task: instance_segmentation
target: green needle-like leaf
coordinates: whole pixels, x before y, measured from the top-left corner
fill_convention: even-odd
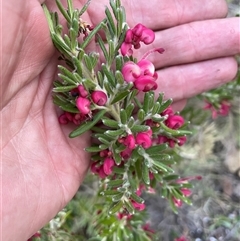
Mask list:
[[[104,25],[104,22],[102,22],[98,24],[89,34],[85,39],[83,43],[82,43],[80,47],[83,49],[85,49],[88,45],[92,39],[97,33]]]

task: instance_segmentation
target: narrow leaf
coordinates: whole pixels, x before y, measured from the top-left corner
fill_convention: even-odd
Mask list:
[[[85,151],[92,153],[94,152],[98,152],[102,150],[101,147],[100,149],[98,144],[97,146],[93,146],[85,148]]]
[[[107,187],[109,188],[110,187],[111,188],[115,188],[123,185],[124,181],[124,179],[114,179],[116,180],[112,180],[108,182],[107,183]]]
[[[140,203],[144,203],[144,199],[143,199],[134,193],[131,194],[131,200],[132,198],[135,202]]]
[[[109,130],[105,131],[105,135],[106,135],[113,138],[117,138],[121,136],[124,132],[124,130],[120,129],[116,129],[118,130]]]
[[[111,105],[115,103],[120,101],[121,100],[122,100],[128,96],[129,95],[129,91],[128,90],[123,92],[118,92],[115,96],[113,100],[111,101]]]
[[[75,86],[77,85],[72,85],[68,86],[61,86],[53,88],[53,92],[68,92],[77,87]]]
[[[126,124],[128,119],[127,116],[126,110],[122,109],[120,111],[120,116],[121,122],[124,126]]]
[[[71,19],[68,13],[65,9],[61,3],[61,1],[60,0],[56,0],[56,5],[57,3],[58,8],[64,17],[67,21],[67,22],[71,22]]]
[[[168,148],[168,145],[166,144],[162,144],[158,145],[149,147],[151,148],[146,149],[146,153],[150,154],[148,155],[160,154],[160,153]]]
[[[144,132],[148,131],[150,127],[146,125],[134,125],[131,129],[131,130],[133,133]]]
[[[119,125],[117,121],[110,119],[106,117],[105,116],[102,120],[103,124],[108,127],[113,128],[119,128]]]
[[[116,203],[113,203],[113,204],[110,208],[108,212],[110,215],[111,215],[119,211],[121,211],[119,210],[123,207],[123,203],[120,201]]]
[[[162,102],[161,106],[159,110],[159,113],[161,113],[168,107],[172,104],[173,100],[171,99],[166,100],[163,104]]]
[[[100,35],[98,33],[97,38],[97,42],[99,45],[103,53],[105,59],[106,61],[109,57],[108,58],[108,53],[104,43]]]
[[[104,24],[104,22],[102,22],[98,24],[89,34],[85,39],[81,46],[82,49],[86,48],[92,39],[103,26]]]
[[[148,186],[150,185],[149,168],[148,170],[148,168],[143,162],[142,165],[142,178],[144,183]]]

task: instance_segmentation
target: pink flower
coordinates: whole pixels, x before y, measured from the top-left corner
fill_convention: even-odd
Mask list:
[[[76,101],[76,105],[80,112],[81,113],[86,115],[87,114],[90,112],[90,106],[91,102],[86,98],[80,97],[78,97]]]
[[[154,78],[155,77],[152,77],[147,75],[145,76],[141,76],[135,80],[134,85],[136,88],[137,89],[142,91],[145,92],[152,90],[156,90],[158,86]]]
[[[174,114],[173,110],[171,106],[170,106],[164,110],[161,114],[163,116],[167,115],[170,116],[174,115]]]
[[[174,198],[176,197],[172,197],[173,202],[176,207],[181,207],[182,205],[182,201],[179,199]]]
[[[151,229],[149,224],[147,223],[143,225],[142,228],[144,230],[153,234],[156,232],[152,229]]]
[[[177,129],[181,127],[184,123],[184,118],[182,116],[176,115],[173,115],[169,116],[167,120],[165,122],[168,127],[172,129]]]
[[[84,86],[83,85],[79,85],[78,88],[78,89],[80,96],[85,98],[86,96],[87,98],[88,93]]]
[[[115,163],[115,161],[111,158],[106,158],[105,160],[104,158],[103,166],[103,170],[106,175],[110,175],[112,172],[112,168],[114,167]]]
[[[145,205],[144,203],[138,203],[132,200],[133,201],[131,201],[133,206],[136,210],[140,211],[144,210],[146,206]]]
[[[132,44],[124,42],[123,42],[120,49],[121,50],[121,54],[124,56],[129,55],[130,57],[133,53],[132,46]]]
[[[145,59],[140,60],[136,65],[135,63],[130,61],[124,64],[122,71],[123,76],[126,82],[133,82],[136,89],[146,92],[150,90],[155,90],[157,87],[156,78],[157,80],[157,74],[156,74],[154,65],[149,61]]]
[[[120,153],[120,154],[122,158],[127,160],[127,159],[131,157],[132,151],[132,149],[131,149],[127,147],[127,148]]]
[[[125,219],[130,220],[132,217],[133,216],[127,213],[126,213],[121,212],[117,214],[117,218],[120,220],[124,218],[127,218]]]
[[[142,133],[138,133],[136,136],[136,143],[146,149],[152,146],[152,140],[148,133],[140,132]]]
[[[133,82],[140,76],[142,71],[141,72],[141,68],[138,65],[133,62],[129,61],[130,62],[125,63],[122,69],[122,73],[124,78],[126,82]]]
[[[91,95],[92,101],[96,104],[100,106],[104,106],[106,104],[107,100],[107,96],[105,92],[101,91],[93,91]]]
[[[150,29],[141,24],[137,24],[133,29],[132,31],[133,35],[136,35],[134,36],[139,37],[140,41],[144,42],[145,44],[149,44],[153,42],[155,38],[155,36],[154,32]]]
[[[155,36],[154,32],[150,29],[141,24],[137,24],[133,29],[129,29],[127,30],[124,42],[122,44],[120,49],[123,56],[127,55],[131,55],[133,54],[132,45],[135,49],[139,49],[140,47],[140,42],[142,42],[147,45],[152,43],[154,41],[155,37]]]
[[[174,241],[188,241],[188,240],[185,236],[181,236],[181,237],[175,239]]]
[[[141,71],[141,75],[148,75],[153,76],[155,73],[155,65],[154,67],[153,63],[146,59],[144,59],[140,60],[137,64],[137,66],[139,66]]]
[[[184,145],[187,140],[187,137],[185,136],[179,136],[181,137],[177,137],[178,142],[176,143],[180,146]]]
[[[68,118],[67,118],[65,113],[64,113],[62,114],[58,117],[58,119],[59,123],[65,125],[66,123],[67,125],[69,121]]]
[[[231,107],[230,103],[227,101],[222,101],[221,104],[219,111],[219,114],[223,116],[225,116],[229,114],[229,111]]]
[[[129,148],[129,149],[133,150],[135,148],[135,144],[136,144],[134,136],[132,134],[128,135],[123,141],[123,144]]]
[[[229,114],[230,108],[231,106],[229,102],[225,100],[224,100],[220,103],[220,107],[218,108],[213,105],[213,104],[206,102],[206,106],[205,104],[204,109],[209,109],[211,111],[212,115],[212,119],[216,119],[219,115],[225,116]]]
[[[94,162],[92,163],[90,168],[92,173],[96,174],[101,178],[103,179],[104,178],[107,176],[105,172],[104,173],[103,165],[99,165],[101,164],[98,162]]]
[[[192,193],[190,189],[186,188],[182,188],[180,189],[183,195],[187,197],[191,195]]]
[[[155,38],[155,36],[154,32],[150,29],[139,23],[139,24],[136,25],[132,30],[133,36],[138,38],[136,39],[139,40],[143,42],[147,45],[153,42]]]

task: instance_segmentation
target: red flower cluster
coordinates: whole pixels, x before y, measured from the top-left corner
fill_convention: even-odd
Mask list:
[[[134,83],[135,88],[141,91],[146,92],[151,90],[155,90],[157,87],[156,79],[157,81],[158,76],[155,70],[154,64],[145,58],[149,55],[154,52],[163,53],[165,49],[159,48],[148,51],[145,55],[144,55],[140,61],[136,63],[129,61],[125,63],[122,69],[122,73],[124,78],[126,82],[130,82]],[[121,52],[123,56],[127,55],[132,55],[133,51],[132,50],[132,45],[136,49],[140,48],[140,42],[147,44],[149,44],[153,42],[155,38],[155,34],[152,30],[147,28],[141,24],[138,24],[132,29],[127,30],[125,39],[121,46]]]
[[[125,39],[122,45],[121,46],[121,53],[123,56],[127,55],[131,55],[133,54],[132,45],[135,49],[139,49],[141,45],[140,46],[140,42],[142,42],[147,45],[152,43],[154,41],[155,37],[155,36],[154,32],[150,29],[139,23],[133,29],[129,29],[127,30]]]
[[[180,128],[184,123],[184,119],[183,117],[179,115],[175,115],[173,111],[171,106],[161,113],[161,117],[162,116],[166,117],[166,120],[164,122],[165,125],[170,128],[176,130]],[[168,143],[170,147],[174,147],[176,143],[180,146],[181,146],[185,143],[187,139],[186,136],[182,136],[174,137],[162,135],[158,135],[158,137],[156,141],[158,145],[159,144]]]
[[[59,117],[59,123],[62,124],[67,124],[70,122],[72,122],[77,125],[81,124],[83,121],[87,119],[89,114],[91,114],[91,105],[94,104],[92,105],[104,106],[106,103],[108,98],[105,92],[98,90],[93,91],[90,95],[88,92],[84,87],[83,85],[79,85],[78,87],[70,91],[71,96],[76,97],[76,106],[78,109],[80,113],[73,113],[65,112],[61,115]]]
[[[80,112],[81,113],[85,115],[89,114],[91,111],[91,105],[92,103],[99,106],[104,106],[106,103],[108,98],[107,97],[106,93],[101,90],[96,90],[92,92],[90,97],[88,97],[88,93],[85,89],[84,86],[80,85],[79,87],[78,85],[79,94],[78,98],[76,100],[76,105]]]
[[[204,107],[204,109],[209,109],[212,113],[212,118],[215,119],[220,115],[223,116],[227,116],[229,113],[231,106],[231,105],[228,101],[224,100],[220,103],[220,107],[218,108],[216,107],[212,104],[208,102],[206,104]]]
[[[200,180],[203,178],[200,176],[189,176],[191,177],[181,178],[176,181],[176,183],[180,184],[187,183],[191,180]],[[180,190],[181,192],[185,197],[189,197],[192,193],[190,189],[188,188],[182,188]],[[178,199],[174,197],[172,199],[176,207],[181,207],[183,203],[182,200]]]
[[[136,89],[145,92],[152,90],[155,90],[157,87],[156,79],[158,78],[156,71],[155,73],[155,68],[153,64],[149,61],[145,59],[141,59],[136,65],[135,63],[130,61],[126,63],[125,64],[122,69],[122,73],[124,78],[126,82],[133,82]]]

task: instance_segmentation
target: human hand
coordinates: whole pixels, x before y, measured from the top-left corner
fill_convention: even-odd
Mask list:
[[[1,85],[3,91],[1,96],[2,110],[2,141],[3,156],[2,167],[2,192],[3,206],[1,223],[3,228],[3,240],[9,241],[18,239],[24,241],[53,217],[75,194],[83,178],[88,166],[89,156],[82,150],[89,144],[89,136],[73,139],[68,138],[70,126],[59,126],[55,109],[51,97],[52,82],[55,75],[57,62],[45,17],[38,0],[17,2],[10,0],[3,3],[3,19],[8,19],[7,23],[3,28],[3,50],[2,54],[3,62]],[[171,97],[178,101],[190,97],[203,91],[217,86],[232,79],[236,75],[237,65],[233,58],[229,56],[239,53],[238,38],[238,19],[217,19],[225,16],[227,10],[225,2],[217,0],[209,1],[205,0],[201,2],[192,0],[178,2],[174,1],[150,1],[147,7],[145,1],[130,1],[124,0],[129,25],[133,26],[140,22],[156,31],[155,47],[162,47],[167,51],[162,55],[151,55],[152,59],[159,71],[159,90],[165,92],[167,97]],[[108,0],[91,3],[85,19],[94,25],[103,19],[103,10]],[[54,0],[47,2],[48,6],[54,10]],[[74,5],[80,8],[85,1],[79,1]],[[147,51],[147,46],[142,48],[142,54]],[[225,35],[221,35],[224,28]]]

